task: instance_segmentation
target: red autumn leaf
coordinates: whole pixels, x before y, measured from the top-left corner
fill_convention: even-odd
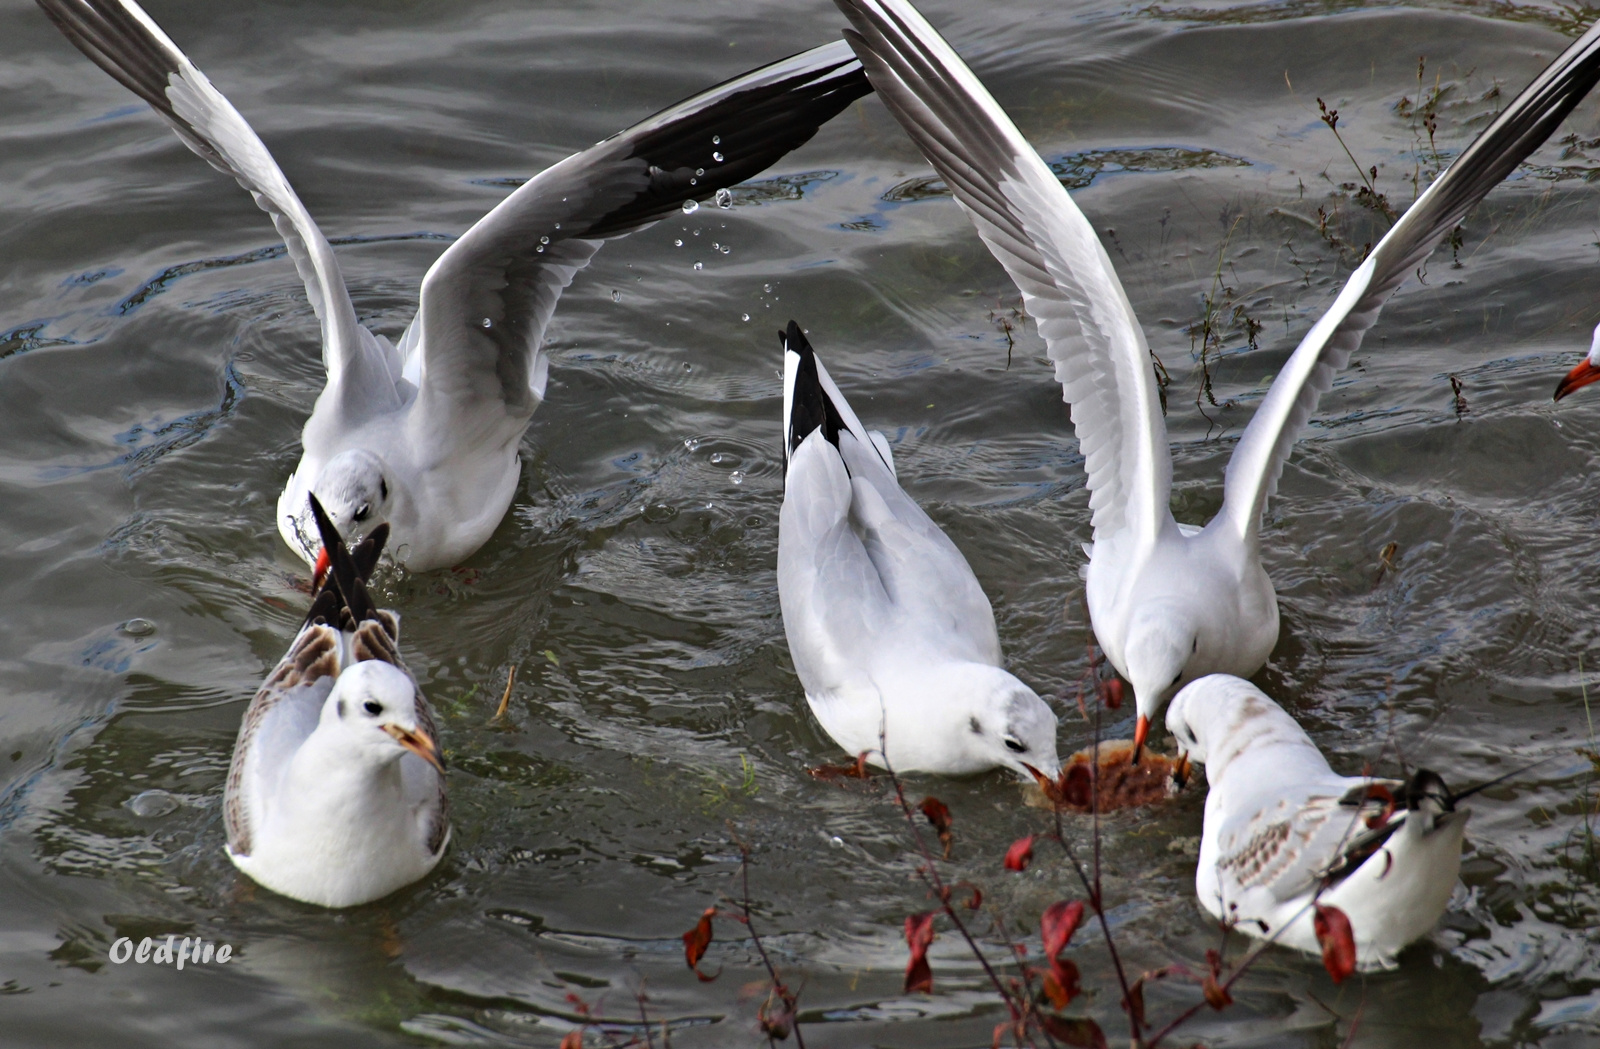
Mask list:
[[[565,997],[567,1002],[582,1016],[587,1017],[590,1015],[591,1006],[575,993],[569,992]]]
[[[1107,1049],[1107,1040],[1102,1030],[1092,1018],[1073,1018],[1057,1016],[1046,1013],[1039,1013],[1040,1024],[1050,1036],[1066,1045],[1086,1049]]]
[[[718,913],[715,907],[707,907],[694,928],[681,935],[685,945],[685,955],[688,966],[695,971],[698,978],[703,982],[709,982],[715,979],[715,975],[709,976],[701,972],[698,966],[713,938],[712,919]]]
[[[971,896],[963,903],[967,909],[975,911],[981,908],[984,898],[981,890],[977,885],[964,881],[956,883],[956,888],[962,888],[970,890]]]
[[[1214,973],[1208,973],[1202,983],[1202,989],[1206,1002],[1215,1010],[1220,1011],[1232,1003],[1233,999],[1226,988],[1219,983]]]
[[[937,912],[930,911],[906,917],[904,935],[910,949],[910,959],[906,970],[904,988],[906,993],[924,992],[931,993],[932,989],[931,969],[926,958],[926,952],[934,937],[933,921]]]
[[[1106,708],[1112,710],[1118,709],[1122,703],[1124,691],[1122,681],[1116,677],[1100,683],[1100,700]]]
[[[1007,850],[1004,861],[1004,867],[1008,870],[1018,872],[1024,871],[1032,861],[1034,836],[1029,835],[1014,842]]]
[[[1041,985],[1045,996],[1056,1009],[1065,1009],[1072,999],[1081,993],[1080,974],[1075,962],[1069,959],[1064,960],[1052,959],[1050,969],[1041,974]]]
[[[951,814],[947,806],[937,798],[929,796],[924,798],[919,807],[936,831],[943,848],[945,858],[949,857],[952,842],[951,827]]]
[[[1314,931],[1323,953],[1323,964],[1336,985],[1354,972],[1356,965],[1356,949],[1349,919],[1343,911],[1334,906],[1316,905],[1314,919]]]
[[[1047,908],[1041,917],[1041,931],[1046,959],[1053,962],[1061,951],[1067,946],[1083,918],[1084,906],[1081,901],[1060,901]]]
[[[573,1029],[566,1034],[560,1042],[559,1049],[582,1049],[583,1043],[581,1029]]]

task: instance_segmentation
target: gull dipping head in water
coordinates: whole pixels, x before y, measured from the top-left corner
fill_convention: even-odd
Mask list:
[[[991,606],[967,562],[952,542],[898,485],[891,448],[881,432],[866,432],[795,322],[779,335],[784,354],[784,496],[779,525],[778,581],[785,633],[809,705],[820,724],[843,749],[899,771],[967,776],[1003,766],[1032,781],[1026,766],[1057,775],[1056,716],[1037,694],[1005,669]]]
[[[1428,933],[1444,911],[1458,879],[1463,838],[1470,811],[1454,807],[1466,793],[1452,795],[1437,774],[1420,769],[1406,781],[1338,776],[1309,737],[1285,711],[1248,681],[1225,675],[1211,675],[1186,685],[1170,703],[1166,726],[1191,761],[1205,765],[1208,787],[1195,889],[1207,912],[1249,934],[1314,954],[1321,951],[1314,928],[1315,905],[1338,907],[1350,919],[1359,969],[1391,968],[1400,949]]]
[[[450,836],[442,759],[432,712],[398,653],[398,616],[374,606],[365,585],[389,531],[382,523],[350,552],[313,495],[312,509],[331,562],[329,574],[292,646],[250,703],[240,729],[223,799],[230,860],[254,881],[282,895],[327,907],[347,907],[378,899],[427,875],[441,859]]]
[[[1480,200],[1546,139],[1600,77],[1600,27],[1592,28],[1554,60],[1444,171],[1377,244],[1286,362],[1242,434],[1226,468],[1221,511],[1202,528],[1176,523],[1170,509],[1172,465],[1148,344],[1097,233],[1052,172],[960,57],[907,0],[835,0],[853,26],[845,31],[879,97],[943,179],[991,252],[1015,281],[1052,359],[1085,461],[1093,530],[1086,575],[1086,598],[1095,635],[1115,669],[1133,685],[1137,709],[1136,744],[1141,746],[1161,707],[1183,683],[1214,672],[1248,676],[1265,664],[1280,631],[1276,596],[1259,556],[1261,521],[1294,442],[1388,297]]]
[[[420,571],[455,565],[486,542],[510,505],[520,476],[519,443],[546,391],[548,362],[540,347],[561,293],[607,240],[627,234],[761,173],[870,88],[848,46],[841,41],[793,56],[707,90],[552,166],[522,185],[446,249],[423,278],[417,313],[396,346],[359,323],[332,248],[257,135],[238,112],[133,0],[38,0],[72,44],[156,111],[190,149],[241,184],[270,216],[303,280],[320,324],[327,381],[302,432],[302,457],[277,503],[278,528],[286,543],[315,567],[317,585],[327,564],[306,501],[314,493],[351,543],[385,521],[391,526],[390,557]]]
[[[1584,360],[1568,372],[1558,384],[1554,394],[1554,400],[1558,401],[1576,390],[1600,380],[1600,325],[1597,325],[1592,335],[1591,346]]]

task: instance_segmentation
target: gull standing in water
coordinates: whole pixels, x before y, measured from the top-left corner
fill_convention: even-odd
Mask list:
[[[243,719],[225,789],[224,810],[230,860],[253,880],[280,894],[325,907],[347,907],[378,899],[427,875],[440,861],[450,836],[442,763],[432,711],[398,654],[398,615],[375,607],[364,584],[387,539],[388,525],[381,524],[350,552],[313,495],[310,507],[330,559],[330,572],[293,644],[253,699]]]
[[[1168,730],[1190,759],[1205,766],[1208,785],[1196,882],[1198,900],[1210,914],[1246,933],[1315,954],[1321,951],[1314,927],[1316,905],[1338,907],[1350,921],[1358,969],[1392,968],[1398,951],[1430,931],[1444,911],[1458,879],[1463,838],[1470,811],[1454,805],[1473,790],[1452,795],[1436,773],[1420,769],[1405,781],[1338,776],[1295,719],[1248,681],[1219,673],[1188,683],[1173,700],[1165,717]]]
[[[1031,781],[1030,765],[1053,777],[1058,771],[1055,715],[1038,695],[1005,669],[991,606],[965,559],[947,536],[898,485],[892,453],[882,433],[865,430],[794,321],[779,336],[784,349],[784,495],[779,524],[778,585],[786,638],[809,704],[821,726],[847,751],[898,771],[969,775],[1005,766]]]
[[[1600,26],[1592,28],[1551,63],[1429,187],[1376,245],[1283,367],[1244,431],[1226,469],[1222,510],[1202,529],[1177,523],[1170,510],[1171,460],[1147,342],[1102,244],[1066,190],[959,56],[907,0],[835,0],[855,28],[845,30],[879,96],[944,180],[990,250],[1015,281],[1054,362],[1085,461],[1093,524],[1085,591],[1094,633],[1114,667],[1133,685],[1137,706],[1136,744],[1141,746],[1160,707],[1184,682],[1216,671],[1248,677],[1264,664],[1277,641],[1279,621],[1275,592],[1259,558],[1260,523],[1294,441],[1390,294],[1482,198],[1542,142],[1600,78]]]
[[[518,445],[546,389],[548,362],[540,346],[560,294],[603,244],[761,172],[812,137],[818,127],[871,89],[844,42],[809,50],[712,88],[556,164],[524,184],[452,244],[423,277],[417,313],[396,347],[360,324],[331,247],[254,131],[237,111],[133,0],[37,0],[71,42],[165,119],[189,148],[240,183],[269,214],[300,274],[321,326],[327,383],[302,431],[302,457],[277,503],[278,528],[286,542],[321,574],[326,566],[306,505],[314,493],[350,541],[385,521],[391,525],[391,557],[419,571],[455,565],[485,543],[511,503],[520,473]]]

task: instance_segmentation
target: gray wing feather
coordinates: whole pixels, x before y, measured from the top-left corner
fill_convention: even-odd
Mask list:
[[[1510,174],[1525,157],[1542,144],[1600,78],[1600,27],[1598,23],[1556,58],[1435,181],[1393,227],[1351,277],[1333,305],[1302,340],[1249,423],[1227,467],[1224,508],[1218,518],[1246,539],[1255,537],[1267,501],[1274,493],[1290,450],[1338,371],[1344,367],[1390,294],[1488,192]]]

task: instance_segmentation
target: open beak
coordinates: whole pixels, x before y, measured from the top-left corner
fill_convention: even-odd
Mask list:
[[[1578,389],[1600,380],[1600,367],[1591,364],[1587,358],[1571,370],[1561,381],[1555,391],[1554,400],[1558,401]]]
[[[419,730],[408,730],[393,724],[386,724],[381,727],[404,748],[416,754],[431,765],[442,774],[446,770],[442,753],[433,739],[426,733]]]
[[[320,591],[331,565],[331,559],[326,547],[321,547],[316,558],[313,575],[313,591]]]
[[[1137,765],[1142,755],[1142,750],[1148,736],[1150,723],[1147,716],[1139,714],[1134,735],[1134,749],[1131,764]]]

